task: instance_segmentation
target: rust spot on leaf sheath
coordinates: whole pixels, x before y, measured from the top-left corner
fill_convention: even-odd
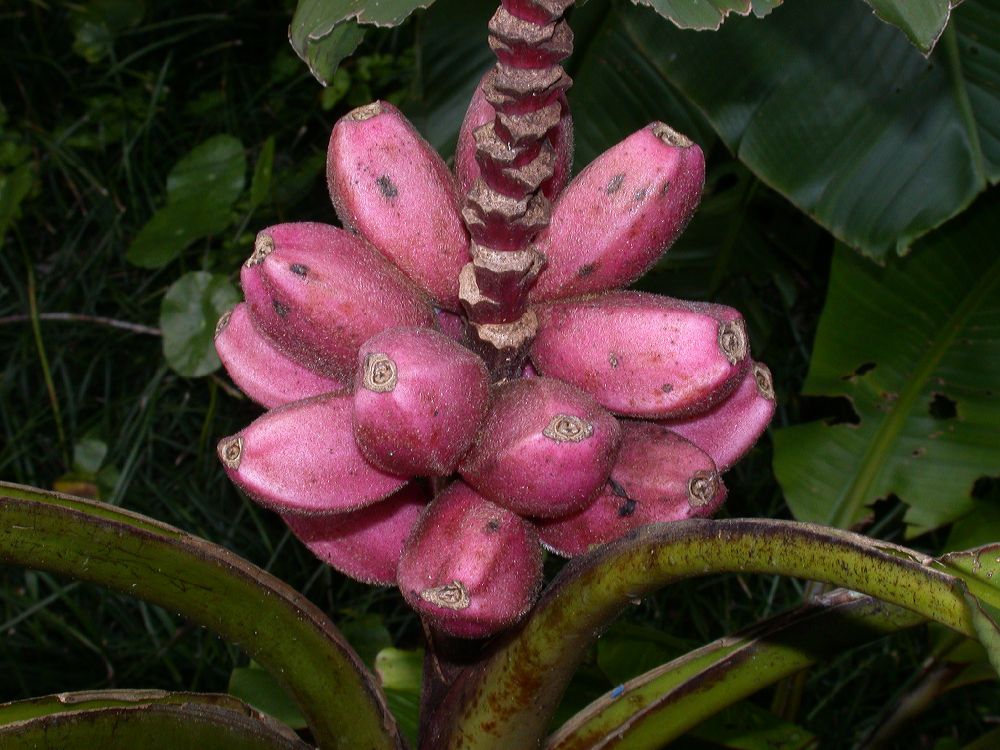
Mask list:
[[[619,173],[612,178],[605,189],[606,195],[611,195],[619,191],[622,186],[625,177],[625,173]]]
[[[286,305],[277,299],[272,299],[272,305],[275,312],[280,318],[285,318],[290,310],[289,306]]]
[[[289,265],[289,269],[293,274],[304,277],[308,274],[308,268],[306,265],[295,263]]]
[[[597,265],[596,263],[589,263],[580,267],[577,272],[577,276],[580,278],[585,278],[591,275],[596,271]]]

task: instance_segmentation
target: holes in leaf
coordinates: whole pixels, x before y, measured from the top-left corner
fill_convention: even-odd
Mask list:
[[[870,362],[865,362],[859,365],[855,369],[852,374],[842,376],[842,380],[850,381],[860,377],[875,369],[877,363],[869,361]]]
[[[984,476],[977,479],[974,483],[972,490],[972,497],[979,500],[994,500],[1000,502],[1000,476],[994,477]]]
[[[803,398],[802,407],[802,413],[803,421],[813,421],[823,419],[828,425],[848,424],[859,425],[861,420],[850,399],[845,396],[832,397],[816,396]]]
[[[929,413],[933,418],[941,420],[952,419],[957,416],[957,403],[943,394],[939,393],[935,393],[929,407]]]

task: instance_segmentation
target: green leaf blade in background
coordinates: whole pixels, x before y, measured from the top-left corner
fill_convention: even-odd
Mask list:
[[[463,0],[438,0],[419,20],[417,40],[418,84],[420,95],[415,104],[405,108],[407,115],[424,137],[447,159],[453,154],[459,128],[467,110],[473,92],[482,76],[496,61],[488,45],[486,25],[495,9],[488,3],[474,3]]]
[[[585,19],[573,18],[586,26],[577,37],[577,54],[568,61],[567,68],[575,80],[569,96],[574,125],[575,171],[579,171],[604,151],[652,121],[660,120],[692,139],[707,152],[716,136],[711,126],[697,108],[677,92],[676,88],[662,76],[648,56],[639,49],[624,27],[621,10],[602,2],[591,2],[581,13],[593,17]]]
[[[167,201],[140,230],[127,251],[126,258],[130,263],[145,268],[159,268],[176,259],[184,249],[196,241],[223,231],[231,222],[231,209],[245,188],[247,165],[244,147],[238,139],[230,135],[222,134],[210,138],[197,146],[174,165],[167,178]]]
[[[1000,140],[994,139],[1000,102],[1000,36],[991,30],[1000,26],[999,0],[967,0],[953,15],[957,42],[949,52],[945,43],[928,62],[897,30],[878,21],[860,1],[819,0],[784,4],[763,22],[734,18],[715,34],[697,34],[648,23],[642,13],[624,13],[626,31],[665,77],[700,108],[728,146],[761,180],[781,193],[844,242],[877,259],[908,250],[913,241],[964,209],[986,186],[1000,178]]]
[[[931,52],[947,25],[952,7],[963,0],[887,0],[866,0],[880,19],[901,29],[912,43],[927,55]]]
[[[967,636],[976,635],[974,619],[965,596],[969,590],[961,579],[930,568],[931,558],[904,548],[835,529],[785,521],[740,519],[719,521],[693,520],[649,525],[571,561],[551,583],[527,618],[477,670],[464,673],[449,691],[430,721],[427,746],[454,749],[473,746],[480,750],[531,747],[544,732],[571,677],[592,643],[629,602],[679,580],[721,572],[778,573],[842,586],[877,597],[938,621]]]
[[[911,256],[879,269],[841,247],[835,256],[826,306],[820,321],[804,394],[849,398],[861,422],[857,425],[814,422],[776,430],[774,469],[793,513],[799,519],[847,527],[864,517],[873,501],[894,494],[909,506],[904,519],[914,534],[952,522],[972,510],[972,488],[978,477],[995,475],[1000,467],[1000,312],[1000,259],[995,242],[1000,233],[1000,194],[995,190],[982,198],[972,210],[921,243]]]
[[[363,0],[299,0],[289,28],[289,40],[296,53],[308,66],[314,77],[325,86],[333,80],[333,76],[342,60],[354,52],[365,36],[365,30],[360,24],[380,26],[398,26],[416,9],[429,7],[435,0],[383,0],[374,3]]]
[[[672,22],[680,28],[699,30],[717,30],[729,14],[748,15],[752,9],[751,0],[709,0],[702,2],[687,0],[633,0],[633,2],[650,7],[657,13]]]
[[[198,271],[185,274],[172,285],[163,298],[161,306],[160,327],[163,333],[163,351],[168,363],[177,373],[187,377],[197,377],[209,374],[222,365],[214,349],[214,336],[216,324],[223,313],[232,308],[240,299],[240,294],[226,275]]]
[[[259,714],[243,703],[226,695],[186,693],[170,693],[154,690],[108,690],[58,694],[0,705],[0,737],[6,750],[34,750],[38,748],[58,748],[62,750],[90,750],[96,747],[137,747],[172,750],[181,746],[203,747],[221,750],[308,750],[308,746],[288,727]]]
[[[110,505],[0,482],[0,563],[46,571],[97,584],[149,602],[213,630],[267,668],[295,698],[311,728],[317,745],[327,748],[368,748],[383,750],[401,747],[398,733],[375,679],[321,610],[278,579],[222,547],[155,520]]]
[[[226,133],[211,137],[197,146],[176,163],[169,173],[166,186],[168,202],[199,198],[230,205],[235,202],[244,189],[247,165],[244,147],[238,139]]]

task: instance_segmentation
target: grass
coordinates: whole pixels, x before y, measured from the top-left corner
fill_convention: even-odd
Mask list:
[[[234,276],[255,228],[283,220],[334,220],[319,171],[331,122],[350,107],[376,97],[404,98],[414,80],[410,31],[372,35],[349,64],[341,99],[321,91],[284,40],[291,7],[251,0],[226,3],[150,2],[142,19],[117,31],[103,55],[80,46],[85,17],[66,6],[38,1],[2,14],[5,121],[0,126],[0,171],[9,174],[26,164],[33,180],[0,252],[0,478],[46,488],[68,480],[76,447],[87,441],[107,447],[104,457],[75,479],[104,490],[103,499],[168,522],[234,550],[302,591],[344,625],[374,612],[402,648],[420,645],[420,627],[395,591],[361,587],[318,563],[285,529],[277,517],[245,501],[227,481],[214,456],[214,441],[248,423],[259,411],[230,387],[223,373],[189,380],[167,368],[158,336],[102,323],[106,319],[156,329],[163,292],[186,270],[209,270]],[[178,690],[225,690],[232,668],[247,663],[240,650],[156,607],[35,571],[2,569],[0,584],[0,702],[59,691],[117,687],[153,687]],[[799,397],[826,283],[832,240],[718,149],[712,153],[707,212],[718,221],[739,221],[740,233],[714,231],[711,221],[695,222],[667,263],[644,281],[644,287],[681,296],[718,298],[746,311],[756,352],[775,372],[783,425],[816,408]],[[275,188],[259,207],[238,203],[229,229],[189,247],[177,261],[159,270],[138,269],[123,259],[127,245],[164,199],[165,178],[172,164],[204,139],[220,132],[237,136],[247,148],[251,169],[267,138],[275,138]],[[928,634],[919,631],[862,648],[810,673],[797,719],[834,748],[849,734],[862,738],[915,679],[928,649]],[[688,582],[636,604],[624,619],[639,627],[661,629],[696,646],[795,604],[804,591],[798,582],[729,576]],[[947,748],[934,737],[970,741],[995,714],[997,691],[993,685],[978,685],[952,692],[897,739],[898,747]],[[730,515],[788,517],[765,443],[727,477]],[[609,689],[594,656],[578,681],[576,699]],[[901,539],[900,513],[889,506],[878,529],[883,539]],[[68,313],[93,320],[45,319],[49,313]],[[933,551],[941,538],[917,540]]]

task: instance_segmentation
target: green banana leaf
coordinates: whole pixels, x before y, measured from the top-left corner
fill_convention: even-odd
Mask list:
[[[364,748],[384,750],[403,746],[398,731],[375,679],[321,611],[277,579],[229,551],[160,522],[109,505],[0,482],[0,563],[28,567],[95,583],[167,608],[211,629],[237,645],[270,671],[297,701],[320,748]]]
[[[644,13],[622,7],[619,17],[635,51],[702,111],[726,144],[763,182],[776,189],[842,241],[880,260],[894,252],[905,253],[916,239],[965,209],[982,190],[1000,179],[1000,33],[1000,0],[966,0],[956,11],[941,44],[928,61],[895,29],[879,22],[859,0],[814,0],[786,3],[764,21],[735,18],[714,34],[698,34],[649,23]]]
[[[415,10],[429,8],[435,0],[299,0],[289,30],[289,39],[296,52],[323,85],[328,85],[341,61],[353,52],[364,37],[365,31],[361,24],[387,27],[398,26]],[[718,30],[729,14],[765,16],[781,4],[783,0],[631,0],[636,4],[648,7],[681,29]],[[903,30],[912,43],[925,53],[929,53],[941,35],[948,21],[951,8],[950,0],[866,0],[882,20]],[[464,2],[464,6],[478,6],[493,12],[499,3],[474,3]],[[584,6],[586,0],[579,0],[577,5]]]
[[[585,708],[547,739],[547,750],[595,750],[599,748],[652,748],[664,746],[724,708],[825,658],[835,657],[846,649],[924,622],[919,614],[841,589],[825,594],[810,603],[752,626],[748,630],[723,638],[659,666],[627,682]]]
[[[61,694],[0,705],[0,742],[6,750],[37,750],[44,748],[63,750],[92,750],[97,747],[127,749],[141,747],[147,750],[174,750],[182,746],[212,748],[216,750],[308,750],[308,745],[287,727],[258,713],[242,702],[225,695],[178,693],[148,690],[122,691],[110,690]]]
[[[1000,233],[1000,191],[993,190],[962,217],[928,238],[910,256],[879,269],[841,246],[835,254],[827,299],[817,334],[804,394],[848,398],[860,421],[856,424],[813,422],[774,431],[775,471],[795,518],[847,528],[865,516],[871,503],[894,494],[909,506],[904,517],[914,535],[956,520],[973,509],[972,489],[977,477],[996,474],[1000,465],[1000,299],[1000,255],[995,244]]]
[[[466,671],[435,710],[427,743],[434,748],[480,750],[534,746],[546,730],[566,686],[589,646],[630,601],[677,580],[720,572],[780,573],[848,587],[910,610],[984,642],[985,647],[996,651],[997,625],[975,610],[991,606],[997,584],[989,585],[990,599],[972,594],[964,579],[932,568],[933,558],[859,535],[807,524],[768,520],[696,521],[646,526],[624,538],[570,562],[548,588],[528,619],[477,669]]]

